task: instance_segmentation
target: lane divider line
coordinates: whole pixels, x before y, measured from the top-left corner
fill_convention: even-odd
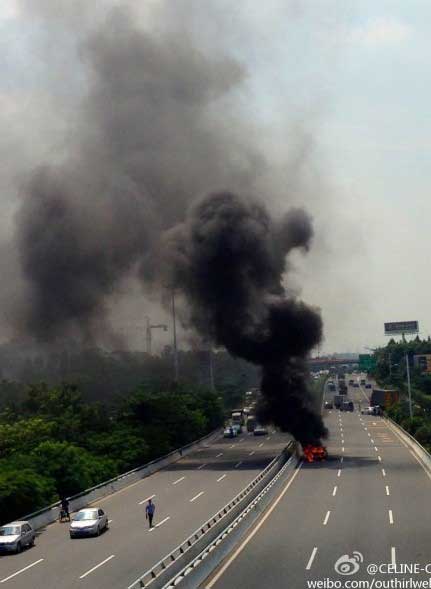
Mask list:
[[[385,478],[386,475],[386,473],[385,469],[382,469],[382,474]]]
[[[317,552],[319,548],[315,547],[314,547],[308,562],[306,566],[306,570],[310,570]]]
[[[207,466],[207,463],[200,465],[197,469],[197,470],[201,470],[202,469],[206,466]]]
[[[223,454],[223,452],[221,452],[215,457],[217,458],[221,457]]]
[[[148,530],[151,532],[155,529],[161,526],[167,521],[170,519],[170,516],[168,516],[166,517],[154,526]]]
[[[388,496],[390,495],[389,486],[387,486],[385,487],[386,491],[386,495]]]
[[[328,522],[331,512],[332,511],[328,511],[323,522],[323,525],[326,526]]]
[[[0,583],[3,583],[13,578],[31,568],[45,560],[42,558],[38,560],[25,567],[5,578],[0,581]]]
[[[98,564],[79,577],[79,579],[83,579],[96,570],[114,558],[116,556],[113,554]]]
[[[393,514],[392,510],[388,510],[389,520],[389,522],[391,525],[394,524]]]
[[[303,462],[301,462],[290,479],[289,480],[284,488],[269,508],[265,512],[257,525],[245,539],[214,576],[205,587],[205,589],[211,589],[217,582],[231,564],[239,555],[260,529],[265,522],[280,502],[301,470]]]
[[[249,454],[249,456],[251,456],[255,454],[255,451],[251,451]]]
[[[226,479],[226,476],[228,475],[224,474],[216,480],[218,481],[216,482],[221,482],[225,477]]]
[[[181,477],[172,483],[172,485],[176,485],[182,481],[187,477],[183,476]]]
[[[234,468],[238,468],[242,463],[242,461],[239,461],[234,467]]]
[[[196,496],[194,496],[191,500],[190,498],[190,502],[194,502],[196,500],[204,494],[204,491],[199,492]]]
[[[337,488],[339,487],[335,486],[334,487],[333,491],[332,496],[335,496],[337,492]]]
[[[139,505],[141,505],[147,502],[148,502],[149,499],[152,499],[157,496],[154,494],[150,496],[143,500],[139,502]]]
[[[396,549],[395,547],[391,547],[391,563],[392,565],[396,565]]]
[[[341,469],[338,469],[337,476],[338,477],[342,476],[341,475]]]

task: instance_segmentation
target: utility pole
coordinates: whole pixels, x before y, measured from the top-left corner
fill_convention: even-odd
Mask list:
[[[408,390],[409,404],[409,408],[410,420],[413,416],[412,405],[411,391],[410,370],[409,363],[408,354],[406,351],[405,356],[406,365],[407,377]]]
[[[214,375],[213,358],[213,354],[211,346],[209,349],[209,369],[210,383],[210,387],[213,392],[215,391]]]
[[[176,330],[176,318],[175,297],[175,293],[172,289],[172,309],[173,331],[173,343],[174,365],[174,376],[175,382],[178,382],[179,373],[178,362],[177,335]]]

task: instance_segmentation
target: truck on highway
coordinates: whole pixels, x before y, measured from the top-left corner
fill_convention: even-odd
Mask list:
[[[371,394],[370,399],[370,407],[379,406],[383,409],[385,409],[389,407],[393,404],[399,401],[399,394],[397,390],[393,389],[382,389],[374,388]]]
[[[246,424],[247,432],[254,432],[255,428],[256,428],[257,422],[256,416],[252,415],[248,415],[247,421]]]
[[[342,395],[346,395],[347,393],[347,388],[346,384],[344,380],[339,380],[338,383],[339,394]]]
[[[237,409],[232,411],[231,416],[232,424],[237,424],[241,426],[245,424],[245,419],[244,410],[242,409]]]
[[[334,396],[333,403],[335,408],[339,409],[341,406],[344,400],[344,396],[342,395],[337,394],[335,395]]]

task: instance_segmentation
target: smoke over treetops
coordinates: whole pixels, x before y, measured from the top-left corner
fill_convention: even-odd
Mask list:
[[[205,341],[211,341],[232,353],[262,367],[264,401],[261,411],[268,418],[303,441],[315,441],[325,434],[321,420],[312,411],[305,383],[304,358],[321,339],[322,325],[319,313],[285,291],[286,257],[295,247],[307,251],[313,234],[310,217],[302,209],[292,208],[280,219],[274,220],[262,201],[270,201],[269,167],[243,121],[229,115],[228,102],[247,77],[243,66],[230,57],[201,51],[183,31],[151,34],[137,27],[128,11],[115,9],[100,28],[90,33],[80,52],[89,77],[89,90],[80,108],[79,119],[62,164],[47,163],[30,174],[17,220],[17,240],[23,273],[28,287],[26,303],[17,329],[44,341],[54,341],[72,335],[87,340],[97,340],[101,332],[109,330],[106,314],[107,302],[127,276],[139,276],[145,289],[161,293],[168,285],[183,294],[190,325]]]

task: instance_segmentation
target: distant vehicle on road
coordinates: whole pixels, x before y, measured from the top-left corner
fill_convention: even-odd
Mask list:
[[[242,425],[238,423],[233,423],[232,426],[234,430],[235,430],[237,435],[240,435],[242,432]]]
[[[370,383],[366,383],[365,386],[366,389],[370,389],[372,388],[372,384]]]
[[[0,528],[0,553],[4,553],[8,552],[15,553],[20,553],[24,547],[30,547],[34,546],[35,540],[35,532],[31,525],[28,521],[15,521]]]
[[[354,383],[354,380],[353,379],[349,379],[348,383],[351,387]]]
[[[235,424],[244,425],[245,419],[244,411],[243,409],[237,410],[239,409],[232,411],[231,416],[232,423]]]
[[[348,411],[353,412],[354,410],[354,406],[353,402],[349,400],[350,401],[344,401],[341,406],[340,409],[342,411]]]
[[[343,395],[334,395],[334,401],[333,401],[335,408],[339,409],[342,403],[343,403],[344,397]]]
[[[237,437],[237,429],[231,426],[224,428],[224,438],[232,438]]]
[[[336,391],[336,387],[334,383],[329,383],[328,385],[328,389],[330,392],[334,392]]]
[[[366,407],[361,410],[361,414],[366,415],[381,415],[382,413],[380,406],[368,406],[370,407]]]
[[[360,381],[360,385],[366,385],[366,379],[361,379]]]
[[[386,409],[399,400],[399,394],[397,390],[391,389],[379,389],[375,388],[372,392],[370,398],[370,406],[379,406],[383,409]]]
[[[99,508],[87,508],[79,511],[72,520],[69,530],[71,539],[81,536],[99,536],[104,531],[108,529],[108,518],[105,512]]]
[[[355,388],[359,388],[359,383],[358,382],[354,382],[353,387]]]
[[[249,415],[246,424],[247,432],[254,432],[254,430],[257,424],[256,417],[253,415]]]
[[[253,433],[256,436],[268,435],[268,431],[266,427],[261,425],[256,425],[256,426]]]
[[[333,409],[333,403],[329,401],[326,401],[324,405],[324,408],[327,409]]]

